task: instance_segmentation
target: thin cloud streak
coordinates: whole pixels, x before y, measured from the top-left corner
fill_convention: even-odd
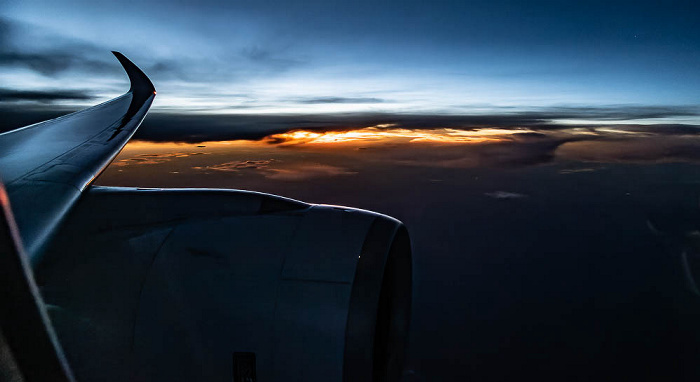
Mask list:
[[[302,104],[371,104],[387,102],[384,100],[379,98],[367,97],[345,97],[329,96],[327,97],[322,97],[302,99],[296,100],[297,101],[292,100],[292,102],[296,102]]]
[[[95,98],[89,91],[69,90],[18,90],[14,89],[0,88],[0,103],[9,102],[25,101],[45,103],[51,103],[56,101],[75,100],[90,100]]]

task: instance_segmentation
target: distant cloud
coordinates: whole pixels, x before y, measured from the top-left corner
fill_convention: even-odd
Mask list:
[[[516,137],[508,141],[479,143],[462,145],[444,144],[413,145],[408,148],[385,149],[367,150],[364,156],[372,155],[376,161],[387,161],[408,166],[453,168],[495,168],[533,166],[553,162],[557,156],[557,150],[567,143],[587,138],[570,137],[565,139],[551,137],[532,139],[520,139]]]
[[[16,20],[0,17],[0,68],[26,68],[47,77],[57,77],[72,71],[71,75],[92,76],[103,78],[115,78],[123,76],[116,61],[109,52],[117,47],[111,46],[102,46],[69,36],[57,34],[52,31]],[[202,80],[210,81],[223,75],[212,70],[209,65],[195,65],[181,56],[177,60],[155,59],[149,55],[146,60],[138,59],[138,65],[155,80],[174,79],[190,81]],[[42,43],[35,46],[19,44],[15,41],[42,41]],[[196,70],[207,67],[206,71]],[[225,73],[230,77],[232,72]]]
[[[484,128],[525,129],[522,134],[522,138],[541,138],[551,131],[569,130],[576,127],[588,129],[593,134],[604,135],[595,131],[603,126],[586,124],[576,125],[556,123],[554,119],[580,118],[582,114],[572,112],[565,114],[543,110],[539,113],[529,112],[512,112],[499,115],[449,115],[370,113],[332,114],[200,114],[152,113],[145,120],[143,126],[136,135],[136,139],[155,141],[177,141],[194,143],[208,141],[243,139],[261,139],[269,135],[300,129],[318,131],[344,131],[380,125],[390,125],[394,128],[423,129],[450,128],[468,130],[474,130]],[[693,125],[673,124],[644,125],[615,123],[612,128],[626,131],[668,135],[693,134],[700,132],[700,126]],[[664,108],[664,115],[671,116],[692,115],[694,109],[689,107],[670,108]],[[634,108],[626,113],[631,118],[639,118],[650,115]],[[592,113],[588,119],[595,120],[597,113]],[[660,110],[653,113],[657,115],[663,114]],[[621,111],[611,114],[621,115]],[[605,116],[608,112],[600,112]]]
[[[79,40],[55,34],[43,29],[14,20],[0,17],[0,67],[21,67],[26,68],[46,76],[55,76],[63,72],[73,69],[84,73],[106,75],[113,74],[112,69],[115,64],[108,55],[108,50],[96,46]],[[26,39],[40,41],[44,43],[42,48],[32,47],[16,43],[15,40],[28,40]]]
[[[283,71],[293,67],[301,65],[303,63],[301,60],[283,56],[280,52],[275,52],[272,50],[257,45],[251,47],[245,48],[241,50],[241,55],[247,59],[258,65],[262,65],[266,67],[266,69],[273,69],[277,71]]]
[[[113,166],[122,167],[137,165],[149,165],[160,164],[171,161],[178,158],[183,158],[208,154],[203,152],[172,152],[174,153],[154,154],[141,154],[116,161],[112,164]]]
[[[541,108],[538,110],[518,113],[518,115],[535,120],[583,120],[606,121],[625,121],[643,119],[652,119],[678,117],[687,117],[700,116],[700,106],[695,105],[677,106],[630,105],[611,105],[609,106],[594,107],[586,106],[560,106]]]
[[[337,176],[346,175],[353,175],[357,173],[341,167],[326,164],[314,163],[286,163],[272,159],[267,160],[247,160],[227,162],[223,163],[204,166],[197,166],[192,168],[196,170],[235,173],[248,173],[255,172],[269,179],[287,181],[295,181]]]
[[[263,140],[271,146],[285,143],[270,138],[275,135],[297,130],[316,132],[349,131],[373,126],[378,129],[436,130],[445,129],[476,131],[483,129],[504,130],[499,142],[471,143],[467,145],[441,145],[439,150],[434,148],[440,143],[413,144],[408,150],[394,150],[389,147],[374,147],[370,150],[363,150],[363,156],[408,166],[430,166],[450,168],[499,167],[526,166],[550,163],[558,159],[591,162],[699,161],[700,126],[687,124],[656,124],[652,125],[609,123],[602,125],[573,125],[548,119],[552,117],[577,116],[587,111],[594,117],[607,118],[611,116],[688,115],[695,112],[693,107],[662,107],[646,112],[635,106],[624,111],[622,107],[605,108],[567,108],[565,115],[561,108],[543,109],[537,113],[512,111],[501,115],[440,115],[373,113],[331,114],[240,114],[234,115],[150,113],[136,134],[135,139],[156,142],[175,142],[196,144],[209,141],[250,140]],[[38,121],[42,115],[55,116],[48,112],[53,106],[42,107],[39,101],[36,107],[18,111],[9,101],[0,102],[0,111],[3,115],[0,125],[0,131]],[[297,169],[287,168],[277,163],[268,164],[260,163],[256,171],[274,179],[290,179],[307,176],[338,176],[352,171],[324,168],[307,169],[305,175]],[[252,164],[227,163],[211,171],[241,170]],[[33,94],[39,98],[54,99],[81,94]],[[156,158],[136,158],[130,163],[152,161]],[[4,98],[28,97],[32,94],[10,94]]]
[[[299,164],[283,168],[277,168],[266,170],[266,178],[271,179],[289,181],[295,181],[306,180],[316,178],[330,177],[346,175],[354,175],[358,173],[341,167],[324,164]]]
[[[84,72],[102,74],[107,73],[105,61],[87,59],[81,54],[74,54],[50,52],[41,52],[35,53],[11,51],[0,51],[0,66],[6,66],[25,67],[44,75],[49,76],[53,76],[70,69],[78,69]]]
[[[378,103],[382,103],[386,101],[380,98],[366,97],[328,97],[304,98],[293,100],[296,102],[302,104],[361,104]]]
[[[583,173],[587,173],[594,172],[600,170],[597,168],[575,168],[573,169],[563,169],[559,171],[559,173],[564,175],[569,174]]]
[[[503,191],[493,191],[495,192],[485,193],[484,195],[492,198],[499,199],[517,199],[526,198],[527,196],[528,195],[518,193]]]
[[[223,163],[205,166],[197,166],[192,169],[199,170],[207,170],[227,172],[238,172],[244,170],[257,170],[264,169],[268,168],[274,160],[274,159],[267,160],[248,160],[227,162]]]
[[[588,132],[589,136],[578,135],[577,139],[599,139],[611,135],[610,131],[644,134],[661,135],[697,135],[700,131],[700,125],[684,124],[662,124],[643,125],[632,123],[613,123],[602,125],[558,123],[556,119],[579,118],[585,114],[584,110],[589,110],[588,120],[614,115],[620,116],[624,114],[633,119],[653,115],[677,116],[690,115],[697,112],[694,107],[667,107],[655,111],[645,112],[636,106],[624,111],[622,107],[597,108],[598,112],[585,107],[580,109],[568,108],[564,114],[559,107],[553,110],[543,109],[538,112],[526,111],[521,112],[511,111],[500,114],[478,115],[449,115],[381,113],[315,114],[223,114],[150,112],[134,139],[158,142],[176,142],[193,143],[242,139],[259,140],[272,135],[300,129],[317,132],[354,130],[374,126],[390,126],[394,129],[433,129],[446,128],[466,130],[476,130],[485,128],[502,129],[521,129],[519,137],[535,140],[548,137],[555,132],[565,132],[578,128]],[[36,121],[35,115],[58,114],[49,106],[43,109],[29,108],[3,107],[0,101],[0,110],[5,118],[0,123],[0,131],[23,126],[24,121]],[[66,96],[80,95],[71,93]]]
[[[557,157],[565,161],[572,161],[602,163],[650,163],[687,162],[696,163],[700,162],[700,137],[683,135],[674,136],[670,135],[661,135],[645,134],[640,136],[618,137],[605,137],[595,142],[587,142],[583,141],[567,143],[557,150]]]
[[[17,90],[17,89],[0,88],[0,102],[26,101],[43,102],[49,102],[63,100],[87,100],[95,98],[88,92],[79,90],[66,90],[62,91],[58,90],[40,91]]]
[[[695,135],[700,134],[700,126],[696,125],[678,124],[662,124],[646,125],[626,124],[624,125],[614,126],[615,130],[637,133],[674,136],[679,135]]]

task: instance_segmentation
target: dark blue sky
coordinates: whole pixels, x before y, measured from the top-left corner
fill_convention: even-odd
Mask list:
[[[108,50],[121,50],[151,75],[160,93],[153,110],[204,111],[222,113],[315,113],[366,112],[475,114],[547,109],[553,107],[688,106],[697,108],[700,103],[700,4],[690,1],[351,1],[136,1],[10,1],[1,6],[0,69],[1,101],[27,104],[39,98],[44,104],[86,105],[122,92],[126,81]],[[675,122],[698,123],[697,116],[672,118]]]

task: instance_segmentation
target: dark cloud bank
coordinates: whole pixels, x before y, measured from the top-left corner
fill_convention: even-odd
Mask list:
[[[247,48],[219,54],[215,57],[201,57],[194,59],[182,57],[156,58],[149,54],[133,55],[129,51],[129,46],[103,46],[56,33],[38,26],[0,16],[0,68],[18,68],[27,69],[44,76],[50,77],[71,76],[78,80],[85,76],[97,76],[101,78],[123,78],[123,73],[109,51],[115,49],[123,49],[145,72],[150,74],[155,83],[171,79],[177,79],[193,83],[216,83],[234,78],[248,78],[254,76],[266,76],[287,71],[292,68],[305,64],[304,60],[287,56],[283,50],[276,50],[263,44],[252,43]],[[44,42],[43,47],[29,47],[15,42],[23,40],[39,40]],[[221,61],[228,63],[223,67],[214,64]]]
[[[389,125],[393,128],[420,129],[449,128],[471,130],[482,128],[522,128],[542,133],[579,128],[592,129],[610,126],[622,131],[646,133],[660,135],[697,135],[700,131],[700,126],[689,124],[660,124],[645,125],[633,123],[638,119],[683,117],[700,115],[697,107],[640,107],[620,107],[603,108],[575,107],[485,115],[451,115],[368,113],[328,114],[184,114],[151,112],[134,138],[157,142],[179,142],[192,143],[241,139],[256,140],[271,135],[298,129],[317,131],[342,131],[380,125]],[[50,101],[73,99],[90,99],[89,93],[78,91],[54,92],[32,91],[17,91],[0,88],[0,112],[4,117],[0,124],[0,131],[5,131],[65,114],[72,111],[55,106],[51,107],[31,106],[16,107],[6,102],[19,100]],[[579,125],[563,124],[554,121],[567,119],[585,119],[591,121],[611,122],[605,126],[583,124]]]
[[[27,101],[33,102],[48,103],[56,101],[73,100],[89,100],[94,98],[88,91],[80,90],[60,90],[44,91],[20,90],[0,88],[0,102]]]
[[[697,162],[700,158],[700,126],[687,124],[662,124],[646,125],[613,121],[604,125],[572,125],[552,122],[557,119],[578,118],[584,114],[589,120],[607,121],[611,118],[643,118],[651,114],[662,116],[694,115],[692,108],[627,108],[561,108],[536,112],[505,113],[496,115],[346,114],[308,115],[231,115],[150,113],[133,139],[155,142],[175,142],[193,144],[210,141],[259,140],[282,147],[303,149],[304,143],[287,142],[272,135],[300,129],[319,132],[356,130],[361,128],[431,130],[446,128],[468,130],[487,128],[505,130],[499,140],[467,145],[417,145],[396,147],[384,146],[380,149],[361,146],[364,159],[410,166],[453,168],[507,168],[538,165],[560,161],[614,163]],[[39,105],[31,109],[17,110],[0,106],[3,117],[0,132],[61,115],[63,112]]]

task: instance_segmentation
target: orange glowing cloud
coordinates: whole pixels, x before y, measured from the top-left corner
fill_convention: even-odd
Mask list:
[[[500,142],[505,140],[511,135],[530,131],[518,129],[513,130],[495,129],[487,129],[465,130],[445,128],[422,130],[399,128],[392,128],[393,125],[378,125],[378,126],[346,131],[338,131],[318,132],[303,130],[299,130],[278,134],[271,135],[265,138],[265,142],[272,144],[287,145],[315,144],[320,145],[343,143],[362,143],[362,144],[388,141],[414,143],[425,142],[429,143],[462,144],[492,142]]]
[[[176,152],[172,153],[142,153],[123,159],[119,159],[111,165],[121,167],[135,165],[147,165],[158,164],[170,161],[177,158],[186,158],[188,157],[208,154],[203,152]]]

